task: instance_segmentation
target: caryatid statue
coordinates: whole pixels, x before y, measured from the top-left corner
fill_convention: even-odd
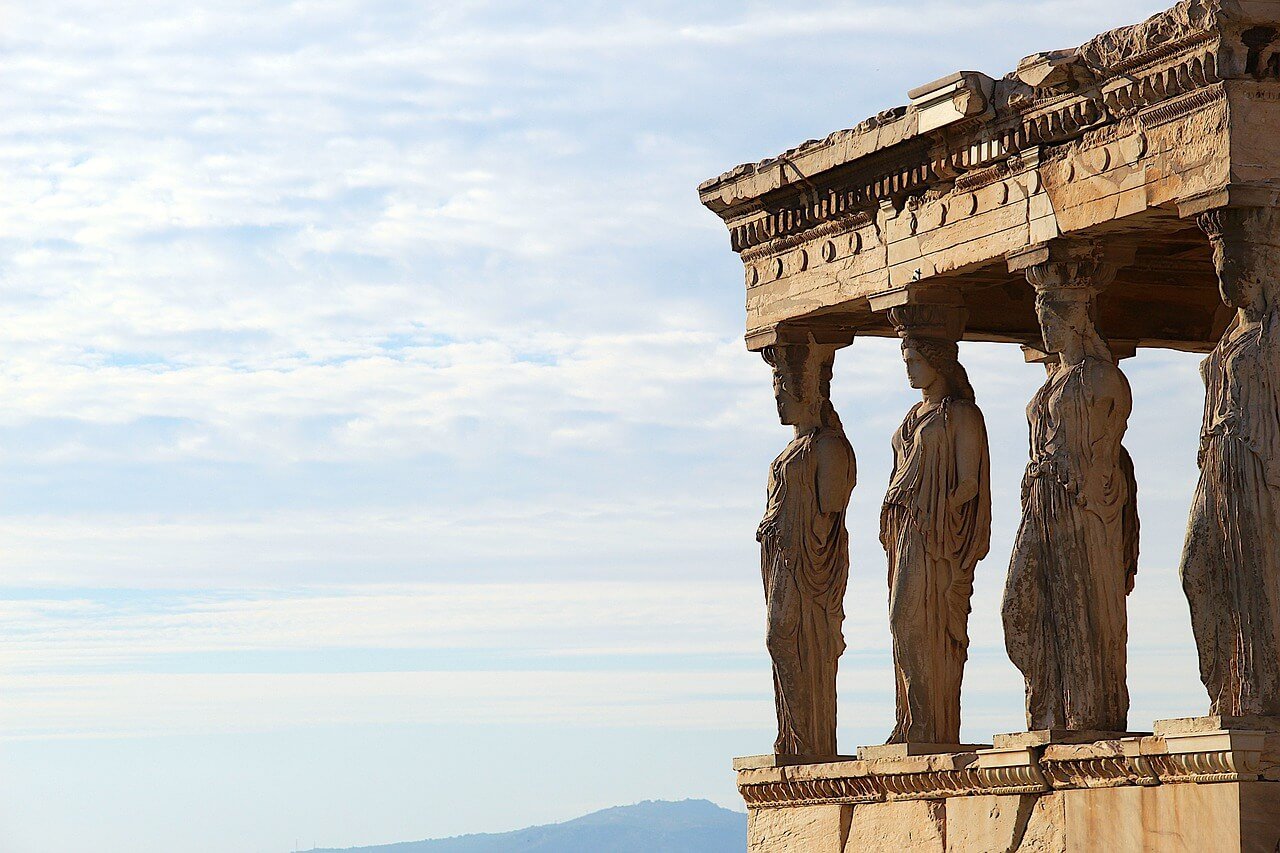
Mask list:
[[[829,757],[836,755],[836,678],[838,661],[845,647],[842,628],[849,561],[845,514],[856,479],[855,456],[829,398],[835,347],[811,343],[779,345],[765,349],[764,356],[774,369],[774,391],[781,423],[793,426],[795,436],[769,469],[767,510],[758,530],[767,612],[767,646],[772,659],[778,727],[775,755]]]
[[[1036,308],[1046,352],[1058,356],[1029,406],[1030,459],[1023,481],[1023,514],[1015,543],[1002,609],[1007,651],[1025,678],[1028,728],[1120,732],[1126,729],[1129,700],[1126,682],[1127,594],[1131,591],[1137,566],[1136,487],[1131,463],[1121,444],[1132,405],[1130,387],[1094,323],[1096,293],[1114,277],[1114,268],[1103,261],[1098,250],[1090,248],[1029,268],[1027,277],[1036,288]]]
[[[976,564],[987,554],[990,540],[991,508],[988,441],[984,420],[964,368],[959,362],[957,342],[963,331],[964,308],[943,305],[907,305],[889,310],[889,316],[902,339],[902,352],[910,385],[923,393],[893,437],[894,466],[881,514],[881,541],[888,555],[891,629],[896,680],[897,722],[889,743],[959,744],[961,683],[969,641],[967,627]]]
[[[1181,568],[1183,587],[1189,601],[1202,678],[1211,698],[1211,715],[1280,715],[1280,301],[1275,280],[1280,271],[1280,215],[1274,209],[1224,209],[1203,215],[1199,222],[1210,238],[1223,301],[1236,312],[1233,322],[1201,367],[1207,390],[1199,453],[1200,478],[1193,504]]]

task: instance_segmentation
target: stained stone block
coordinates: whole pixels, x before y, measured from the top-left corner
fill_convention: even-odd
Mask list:
[[[1011,853],[1064,853],[1069,849],[1065,834],[1064,799],[1062,795],[1056,793],[1037,797],[1025,830],[1017,841],[1017,848],[1012,848]]]
[[[945,804],[940,801],[919,800],[895,802],[858,804],[854,806],[847,840],[844,849],[845,853],[860,853],[874,851],[917,851],[921,853],[946,853]]]
[[[1243,783],[1237,786],[1240,809],[1240,832],[1242,853],[1273,853],[1280,848],[1280,782],[1263,781],[1250,783]]]
[[[1060,794],[1041,795],[993,795],[958,797],[946,801],[946,853],[1067,853],[1063,831],[1063,800]]]
[[[852,807],[841,805],[820,805],[800,808],[772,809],[753,809],[748,812],[748,853],[844,853]]]
[[[990,98],[994,89],[995,81],[983,73],[961,71],[909,91],[913,107],[919,116],[917,132],[923,133],[990,113]]]
[[[946,840],[948,853],[984,853],[1015,850],[1037,800],[1034,795],[987,795],[955,798],[946,802]]]
[[[1168,785],[1065,791],[1065,829],[1070,853],[1113,853],[1127,851],[1150,853],[1274,853],[1280,840],[1280,783],[1266,782]]]

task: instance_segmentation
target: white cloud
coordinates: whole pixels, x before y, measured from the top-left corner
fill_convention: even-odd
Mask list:
[[[758,655],[761,617],[755,611],[759,591],[743,583],[562,583],[438,584],[321,587],[307,590],[168,594],[158,599],[42,598],[9,601],[0,606],[0,629],[12,639],[0,655],[0,665],[10,673],[139,665],[155,658],[211,653],[321,651],[334,649],[488,651],[535,656]]]
[[[0,609],[0,629],[9,639],[0,658],[1,684],[11,698],[0,716],[0,732],[11,738],[255,731],[337,724],[573,724],[733,729],[767,729],[771,712],[760,592],[752,583],[598,583],[430,584],[164,594],[139,600],[98,595],[8,601]],[[1156,570],[1130,600],[1132,724],[1139,729],[1157,718],[1194,714],[1204,702],[1196,677],[1188,624],[1169,615],[1184,608],[1173,572]],[[892,687],[886,597],[879,579],[861,575],[852,578],[845,631],[849,648],[841,673],[842,719],[862,733],[891,725]],[[1021,712],[1021,681],[1002,653],[996,602],[979,597],[970,623],[974,644],[965,686],[966,730],[975,738],[1018,728]],[[361,654],[352,669],[315,672],[336,652]],[[154,697],[137,710],[141,695]]]
[[[643,63],[663,81],[690,80],[677,65],[709,60],[731,46],[769,43],[803,54],[802,38],[874,40],[907,34],[922,37],[945,21],[982,39],[984,23],[1014,9],[1051,20],[1058,6],[985,3],[977,10],[934,2],[929,14],[903,17],[896,7],[868,3],[854,12],[835,3],[802,14],[765,7],[725,10],[659,6],[609,11],[493,4],[401,8],[391,4],[244,3],[163,10],[150,6],[49,5],[14,9],[3,63],[16,83],[0,97],[9,118],[0,141],[0,168],[14,176],[0,205],[0,231],[9,243],[1,300],[16,317],[0,347],[8,423],[64,418],[99,425],[159,416],[189,419],[184,437],[163,447],[108,447],[91,439],[59,451],[61,458],[152,456],[251,460],[417,453],[440,442],[439,421],[484,402],[483,417],[521,419],[537,400],[569,392],[641,398],[670,379],[653,335],[688,335],[680,355],[692,373],[707,366],[710,347],[737,336],[706,313],[702,295],[619,268],[609,254],[723,245],[720,225],[693,202],[692,186],[723,163],[706,134],[622,70]],[[589,389],[572,388],[575,371],[533,371],[518,358],[523,350],[599,376]],[[609,428],[540,424],[538,436],[600,442]],[[308,446],[287,425],[314,416],[346,420]],[[517,415],[501,404],[511,389],[489,373],[530,386]],[[1139,15],[1145,4],[1092,4],[1100,16]],[[638,131],[618,129],[624,103],[635,106]],[[655,48],[680,57],[670,69],[647,61]],[[474,346],[464,366],[442,367],[439,360]],[[401,360],[386,357],[388,339],[411,344]],[[606,84],[616,99],[593,109],[597,88]],[[503,434],[518,442],[531,433],[507,426]],[[713,369],[696,377],[713,383],[725,374]],[[143,367],[111,366],[122,357]]]
[[[542,672],[524,669],[518,671],[285,674],[122,674],[70,676],[21,676],[5,679],[5,686],[23,698],[0,709],[0,727],[4,738],[142,736],[272,730],[302,726],[379,724],[454,725],[507,725],[536,723],[729,729],[758,727],[757,700],[726,698],[759,691],[759,674],[641,672],[611,673]]]

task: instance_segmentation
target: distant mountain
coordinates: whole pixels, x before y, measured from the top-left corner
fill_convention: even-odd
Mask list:
[[[687,800],[678,802],[651,801],[599,811],[571,821],[497,834],[482,834],[364,847],[315,849],[309,853],[743,853],[746,849],[746,815],[719,807],[705,800]]]

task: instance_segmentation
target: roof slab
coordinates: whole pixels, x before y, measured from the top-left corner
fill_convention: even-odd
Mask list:
[[[1103,34],[1078,48],[1034,54],[998,81],[978,72],[959,72],[909,92],[911,103],[760,162],[739,166],[699,186],[700,200],[723,220],[745,270],[748,347],[756,350],[801,334],[839,341],[855,334],[893,336],[884,309],[913,300],[958,299],[969,309],[965,339],[1040,344],[1032,290],[1022,271],[1067,243],[1093,242],[1113,259],[1120,272],[1098,301],[1099,326],[1116,347],[1160,347],[1203,352],[1213,347],[1230,317],[1220,301],[1208,242],[1192,217],[1218,207],[1274,205],[1280,197],[1280,0],[1186,0],[1147,21]]]

